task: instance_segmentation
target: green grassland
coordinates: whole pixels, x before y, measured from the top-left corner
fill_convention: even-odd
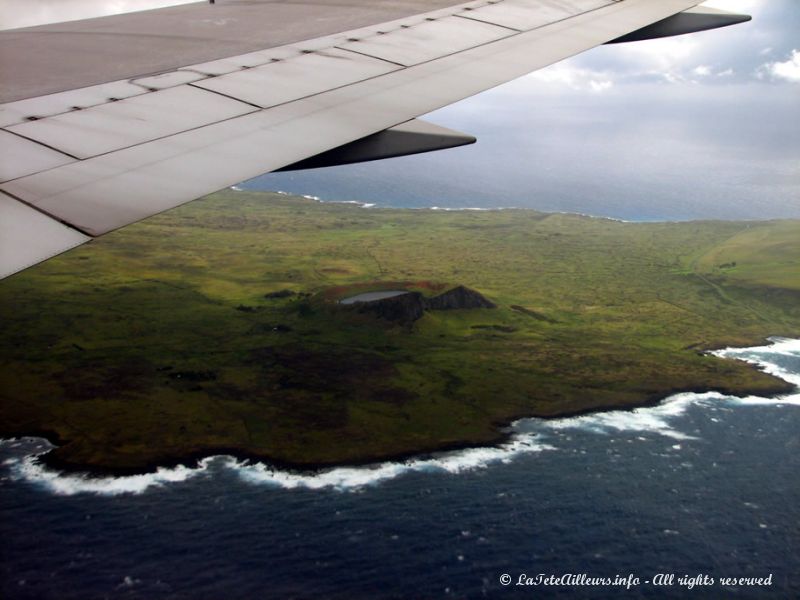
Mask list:
[[[225,191],[122,230],[0,282],[0,435],[44,434],[61,444],[48,460],[64,466],[132,472],[222,451],[300,467],[367,461],[453,447],[496,442],[503,437],[502,426],[521,416],[553,416],[614,407],[632,407],[655,401],[676,390],[718,390],[737,393],[773,394],[788,389],[785,383],[744,364],[701,354],[705,348],[761,343],[767,335],[800,336],[800,221],[633,224],[580,216],[519,210],[450,212],[426,210],[364,209],[349,204],[325,204],[286,195]],[[415,322],[393,322],[337,304],[338,299],[363,291],[402,287],[432,295],[460,284],[480,292],[498,308],[431,311]]]

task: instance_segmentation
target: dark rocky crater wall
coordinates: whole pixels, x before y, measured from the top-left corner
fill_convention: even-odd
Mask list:
[[[390,321],[401,323],[412,323],[422,317],[426,310],[444,310],[490,308],[496,308],[495,304],[476,291],[460,285],[434,297],[428,298],[419,292],[414,291],[387,298],[365,302],[360,302],[353,305],[354,309],[362,313],[369,313]]]

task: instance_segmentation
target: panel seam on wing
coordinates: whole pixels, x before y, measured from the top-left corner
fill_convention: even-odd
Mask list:
[[[4,194],[31,209],[77,232],[92,238],[97,237],[92,234],[73,224],[57,216],[52,214],[40,207],[3,188],[0,191]],[[61,253],[57,252],[51,256]]]
[[[236,97],[217,90],[198,86],[193,83],[181,84],[205,92],[209,92],[250,106],[258,110],[266,110],[263,106],[250,102],[241,98]],[[211,122],[194,128],[187,129],[181,131],[187,131],[227,120],[228,119],[222,119],[224,120]],[[244,115],[238,115],[228,118],[237,118]],[[250,114],[257,111],[252,111],[249,113],[244,114]],[[166,138],[170,136],[162,136]],[[141,143],[147,143],[146,142],[139,142]]]
[[[45,253],[43,257],[25,261],[16,265],[13,270],[1,278],[9,277],[25,270],[35,265],[39,264],[59,255],[69,251],[83,244],[91,242],[94,238],[85,234],[83,235],[87,235],[86,239],[68,243],[67,245],[58,250],[49,253]]]
[[[410,67],[404,64],[387,59],[349,48],[338,46],[331,46],[338,50],[355,54],[387,63],[405,69]],[[344,87],[348,85],[352,85],[352,83],[348,84],[339,87]],[[374,77],[379,77],[384,74],[373,76]],[[317,92],[321,94],[325,92]]]
[[[515,34],[522,33],[529,30],[524,30],[496,23],[486,20],[476,18],[472,16],[460,14],[455,14],[452,16],[459,18],[477,22],[495,26],[504,28],[510,31],[515,32]]]
[[[66,156],[76,161],[80,161],[82,159],[56,147],[50,145],[37,139],[29,137],[4,127],[1,129],[5,132],[25,140],[39,145]],[[37,172],[42,172],[50,169],[45,169]],[[29,175],[36,174],[36,172],[27,174]]]

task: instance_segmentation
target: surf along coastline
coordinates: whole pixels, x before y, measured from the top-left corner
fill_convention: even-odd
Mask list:
[[[751,363],[753,367],[773,374],[784,382],[773,394],[747,397],[733,397],[710,390],[678,390],[637,407],[584,411],[543,418],[524,417],[509,424],[493,446],[457,444],[427,452],[335,465],[293,465],[245,454],[233,449],[163,461],[140,471],[77,469],[48,460],[51,434],[44,432],[28,437],[28,442],[37,437],[44,439],[37,450],[17,460],[7,460],[5,465],[14,471],[13,476],[42,486],[52,493],[67,495],[86,493],[109,495],[142,493],[152,488],[182,482],[207,472],[213,467],[235,471],[241,478],[254,484],[268,484],[287,489],[297,488],[351,490],[393,479],[407,472],[444,472],[452,474],[489,467],[493,464],[510,461],[519,455],[556,450],[542,434],[542,430],[578,427],[587,417],[592,426],[620,431],[642,429],[681,440],[690,437],[670,429],[669,419],[681,415],[689,405],[704,401],[721,402],[735,400],[744,404],[800,404],[800,373],[790,373],[762,355],[776,353],[800,356],[800,339],[770,338],[765,345],[755,347],[725,348],[707,351],[719,356]],[[540,424],[536,432],[526,432],[519,425],[523,422]],[[26,441],[14,439],[0,442],[8,447]]]
[[[704,349],[750,345],[777,331],[794,338],[800,331],[797,281],[792,269],[772,270],[775,255],[792,262],[800,222],[629,223],[531,211],[418,211],[334,205],[280,195],[228,191],[118,232],[6,281],[0,289],[2,318],[0,392],[4,438],[39,433],[61,447],[40,459],[51,469],[115,474],[152,472],[160,466],[186,465],[218,453],[301,472],[391,460],[413,460],[421,454],[502,444],[512,440],[511,422],[526,417],[554,418],[654,405],[674,392],[715,390],[725,394],[786,394],[790,386],[751,367],[700,354]],[[338,300],[377,290],[410,292],[378,304],[338,305]],[[94,287],[69,274],[84,271],[91,266]],[[463,305],[464,299],[483,300],[488,304]],[[417,299],[392,311],[390,304]]]
[[[43,486],[48,492],[64,495],[87,493],[110,495],[142,493],[155,487],[182,482],[207,472],[213,467],[233,470],[243,479],[254,484],[266,484],[286,489],[306,488],[313,489],[356,490],[366,485],[375,485],[409,472],[440,472],[453,474],[488,467],[499,462],[507,462],[519,455],[555,450],[540,433],[551,427],[557,429],[580,427],[587,424],[593,428],[602,427],[619,431],[648,431],[682,440],[689,437],[672,429],[668,421],[682,414],[687,407],[697,403],[735,401],[746,404],[800,404],[800,393],[770,401],[762,397],[739,399],[708,393],[700,395],[682,394],[669,398],[652,408],[639,408],[631,410],[546,420],[530,419],[526,423],[538,425],[540,431],[533,433],[516,430],[504,444],[489,448],[475,448],[454,452],[414,458],[401,462],[386,461],[363,467],[343,466],[314,472],[283,470],[274,465],[237,459],[231,456],[213,456],[199,460],[193,467],[177,466],[171,469],[162,467],[150,474],[112,476],[62,472],[50,469],[36,460],[47,448],[42,448],[19,460],[7,460],[5,464],[14,470],[13,476]],[[756,363],[761,367],[781,374],[795,384],[800,384],[800,373],[789,373],[762,355],[782,354],[800,355],[800,340],[776,339],[771,346],[757,348],[725,349],[718,352]],[[4,445],[21,444],[5,440]]]

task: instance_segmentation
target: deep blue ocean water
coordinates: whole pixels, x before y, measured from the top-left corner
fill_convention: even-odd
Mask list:
[[[208,459],[195,469],[181,468],[138,477],[93,479],[43,470],[34,457],[48,446],[40,439],[9,440],[0,445],[1,598],[140,598],[145,599],[292,598],[798,598],[800,588],[800,392],[779,399],[734,398],[712,393],[675,395],[656,407],[548,421],[534,419],[517,422],[515,438],[503,447],[471,450],[361,468],[344,468],[311,475],[277,472],[264,465],[244,465],[227,456]],[[732,356],[756,361],[786,379],[800,385],[800,341],[778,340],[774,346],[726,352]],[[634,586],[517,586],[521,574],[639,577]],[[724,586],[719,577],[770,577],[771,586]],[[714,578],[714,584],[689,588],[684,576]],[[659,574],[676,576],[672,585],[654,585]],[[501,584],[503,574],[511,577],[511,585]]]

